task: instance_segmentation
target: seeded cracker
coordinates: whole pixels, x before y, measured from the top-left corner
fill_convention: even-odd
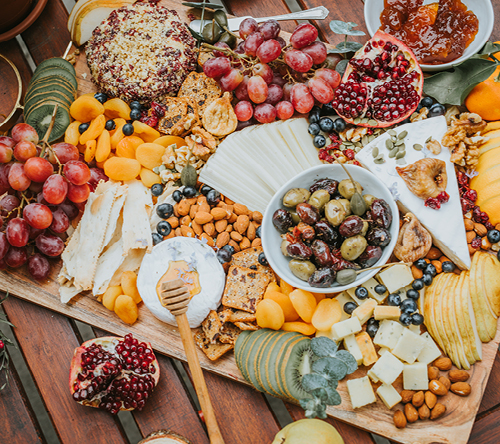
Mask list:
[[[261,265],[258,261],[259,256],[263,251],[262,247],[252,247],[254,248],[249,248],[237,253],[233,254],[232,258],[231,265],[246,267],[259,272],[264,273],[269,276],[271,282],[276,281],[276,277],[270,267],[265,266]]]
[[[162,133],[168,135],[174,135],[182,137],[188,134],[193,127],[200,124],[200,120],[196,110],[197,108],[196,102],[192,98],[184,97],[172,97],[162,99],[161,104],[165,106],[166,110],[164,117],[159,120],[158,130]]]
[[[222,330],[219,337],[219,341],[222,343],[227,344],[231,344],[234,346],[237,339],[241,331],[238,327],[230,323],[227,323],[223,325]]]
[[[181,87],[178,93],[178,97],[183,97],[185,96],[194,99],[198,107],[198,115],[203,115],[206,106],[222,95],[222,91],[216,80],[208,77],[203,73],[191,72],[186,78]]]
[[[202,323],[201,325],[204,336],[211,344],[215,344],[220,335],[222,328],[222,324],[217,312],[215,310],[211,310],[208,315]]]
[[[233,344],[225,344],[218,342],[216,344],[212,344],[204,337],[202,332],[198,331],[194,336],[194,339],[196,343],[206,355],[210,360],[215,361],[228,351],[234,348]]]
[[[256,318],[255,314],[249,313],[245,311],[237,310],[230,315],[229,322],[235,323],[240,322],[244,323],[249,322],[255,322]]]

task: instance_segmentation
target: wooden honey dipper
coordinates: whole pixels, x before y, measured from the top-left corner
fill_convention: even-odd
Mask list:
[[[175,279],[170,281],[164,282],[161,287],[161,292],[162,305],[166,307],[175,317],[180,332],[188,363],[191,372],[195,390],[197,394],[205,420],[211,444],[224,444],[224,443],[210,399],[207,387],[199,361],[191,330],[186,314],[190,298],[190,294],[184,283],[181,279]]]

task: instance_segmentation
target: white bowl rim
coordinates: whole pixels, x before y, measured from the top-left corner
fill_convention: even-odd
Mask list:
[[[337,164],[322,164],[305,170],[292,178],[277,191],[267,206],[263,219],[262,226],[262,246],[268,262],[271,267],[278,276],[294,287],[314,293],[321,293],[328,294],[339,293],[348,289],[359,286],[377,274],[380,270],[375,269],[360,273],[355,281],[350,284],[341,286],[337,285],[325,288],[312,287],[308,283],[297,278],[287,269],[288,275],[282,276],[279,270],[280,267],[274,259],[275,256],[282,256],[281,251],[273,249],[273,254],[267,254],[271,248],[270,232],[266,232],[266,227],[276,230],[272,222],[272,216],[278,207],[276,203],[280,202],[279,208],[286,208],[281,205],[281,199],[285,192],[291,188],[295,187],[295,182],[307,176],[318,174],[322,177],[332,177],[332,169],[345,174],[343,168]],[[356,173],[360,172],[364,177],[377,183],[386,191],[388,199],[382,196],[375,196],[386,200],[392,211],[393,219],[389,230],[391,233],[391,242],[384,249],[381,258],[374,266],[382,265],[388,262],[391,256],[397,241],[397,234],[399,231],[399,211],[396,202],[387,186],[378,177],[368,170],[362,167],[353,165],[345,165],[356,181]],[[393,227],[397,227],[395,231]]]
[[[493,5],[491,0],[484,0],[483,4],[488,10],[486,14],[492,18],[488,23],[484,35],[484,41],[480,40],[481,44],[478,48],[476,52],[468,55],[463,55],[452,62],[436,65],[420,64],[420,66],[423,71],[432,72],[450,69],[458,65],[471,57],[479,51],[489,39],[493,30],[495,22]],[[385,1],[383,0],[364,0],[364,16],[365,24],[369,33],[370,37],[373,37],[380,25],[380,18],[373,18],[368,12],[370,5],[373,1]],[[373,25],[378,22],[378,26],[374,29]],[[475,44],[475,41],[470,44]],[[472,8],[468,6],[470,10]]]

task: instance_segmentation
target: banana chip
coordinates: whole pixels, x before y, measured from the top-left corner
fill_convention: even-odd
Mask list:
[[[235,131],[238,121],[235,113],[231,104],[231,93],[225,92],[223,96],[215,100],[208,105],[205,110],[202,117],[203,127],[210,133],[215,136],[220,137],[225,136]]]

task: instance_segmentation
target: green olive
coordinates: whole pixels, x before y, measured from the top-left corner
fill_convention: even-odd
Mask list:
[[[369,228],[369,223],[367,221],[363,221],[363,228],[361,232],[359,234],[364,237],[365,237],[367,232]]]
[[[350,201],[351,211],[352,209],[353,214],[360,216],[364,214],[367,210],[367,206],[364,200],[361,195],[357,192],[355,192],[352,197]]]
[[[204,39],[207,43],[212,44],[218,41],[219,38],[222,33],[222,30],[215,20],[213,20],[205,25],[202,32],[202,35]]]
[[[360,195],[363,189],[363,188],[358,182],[354,181],[355,186],[356,184],[356,189],[354,187],[353,183],[354,182],[349,179],[344,179],[339,183],[338,187],[338,191],[343,197],[347,199],[351,199],[356,190],[360,193]]]
[[[367,246],[366,238],[360,235],[356,235],[345,239],[341,246],[341,254],[344,259],[350,261],[354,261],[363,253]]]
[[[283,205],[286,207],[292,208],[301,203],[307,202],[311,194],[307,189],[301,188],[292,188],[284,195],[283,200]]]
[[[350,205],[350,201],[347,199],[339,199],[338,201],[343,207],[346,213],[346,217],[352,214],[351,206]]]
[[[289,267],[293,274],[298,278],[306,282],[312,274],[316,271],[316,267],[311,261],[302,260],[294,259],[289,262]]]
[[[310,196],[310,197],[308,201],[309,204],[315,207],[321,212],[326,204],[326,203],[330,201],[330,195],[328,191],[321,189],[316,191]]]
[[[347,285],[352,283],[356,281],[357,275],[356,271],[353,269],[343,269],[338,272],[336,276],[336,280],[339,285]]]
[[[339,200],[330,200],[325,206],[325,216],[330,224],[334,226],[339,226],[343,222],[347,215],[344,207]]]
[[[293,223],[296,225],[300,223],[301,221],[301,220],[296,211],[289,211],[290,215],[291,213]]]
[[[215,10],[213,17],[214,19],[222,29],[222,27],[227,27],[228,25],[228,21],[227,16],[225,12],[221,10],[217,10],[216,12]]]
[[[376,197],[370,194],[366,194],[362,196],[367,206],[370,207],[373,202],[373,201],[377,199]]]
[[[289,255],[287,251],[287,246],[291,243],[287,240],[285,239],[283,239],[280,246],[282,254],[286,257],[290,256]]]
[[[221,36],[218,41],[221,42],[227,43],[228,45],[231,49],[235,49],[237,42],[237,38],[232,34],[226,31]]]

